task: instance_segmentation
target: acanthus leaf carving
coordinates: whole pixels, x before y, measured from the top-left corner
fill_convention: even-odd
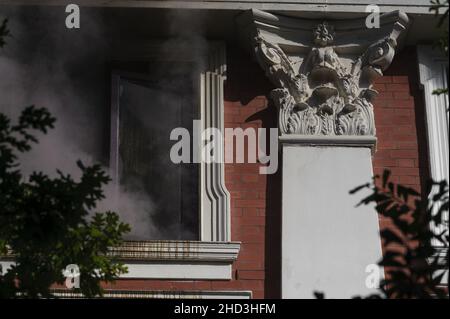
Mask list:
[[[383,74],[392,61],[395,54],[399,32],[390,34],[375,41],[364,49],[361,44],[360,54],[342,54],[346,50],[342,44],[335,44],[339,34],[334,26],[328,22],[323,22],[316,25],[312,31],[312,37],[306,50],[293,54],[292,49],[288,51],[289,55],[283,50],[283,46],[265,33],[257,32],[254,38],[254,44],[256,56],[259,63],[264,69],[268,77],[276,87],[271,93],[271,97],[279,110],[279,134],[320,135],[362,135],[375,136],[374,112],[372,103],[378,92],[372,88],[372,84],[375,79]]]

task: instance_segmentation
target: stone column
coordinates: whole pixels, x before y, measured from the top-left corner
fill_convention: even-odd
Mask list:
[[[276,88],[270,94],[279,111],[279,128],[282,156],[282,298],[313,298],[315,291],[323,292],[329,298],[345,298],[373,293],[376,289],[368,279],[370,267],[378,262],[382,256],[378,217],[372,206],[355,207],[362,195],[350,195],[349,191],[357,186],[369,182],[373,176],[372,155],[376,148],[376,133],[372,101],[378,93],[372,88],[372,83],[391,63],[408,23],[407,16],[397,11],[380,16],[380,29],[366,29],[365,19],[328,21],[293,18],[275,15],[252,9],[238,18],[244,43],[251,43],[257,60]]]

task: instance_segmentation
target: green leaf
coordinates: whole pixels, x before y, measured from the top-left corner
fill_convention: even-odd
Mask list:
[[[389,180],[391,173],[391,172],[392,171],[384,169],[386,170],[383,171],[382,181],[382,185],[384,189],[385,188],[387,183]]]

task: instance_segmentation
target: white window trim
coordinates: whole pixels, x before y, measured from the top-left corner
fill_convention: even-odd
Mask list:
[[[419,73],[420,83],[424,93],[426,120],[426,126],[428,146],[428,152],[431,178],[435,181],[449,180],[449,112],[447,111],[449,107],[448,94],[433,95],[434,90],[448,87],[446,69],[448,66],[448,60],[438,49],[431,46],[419,45],[417,49],[418,53]],[[444,252],[439,248],[443,245],[436,240],[431,243],[438,249],[438,255],[441,256]],[[432,231],[436,233],[440,233],[445,230],[443,226],[437,228],[434,224],[430,225]],[[433,196],[434,190],[432,190],[429,196]],[[446,260],[441,258],[444,264]],[[443,281],[447,280],[445,275]],[[448,215],[444,217],[448,220]]]
[[[110,248],[109,256],[122,262],[128,268],[128,272],[119,278],[152,279],[191,280],[228,280],[232,278],[232,270],[231,265],[237,258],[240,248],[240,243],[232,242],[213,242],[191,241],[127,241],[121,245],[122,246]],[[2,256],[0,264],[4,273],[14,264],[14,255],[11,250],[6,256]]]
[[[449,176],[449,136],[448,132],[449,126],[448,99],[448,95],[444,94],[438,95],[433,95],[432,92],[437,89],[447,87],[447,82],[445,69],[448,65],[447,59],[441,55],[438,49],[434,49],[430,46],[418,46],[419,71],[420,75],[420,82],[423,88],[425,101],[426,117],[427,133],[429,150],[430,170],[431,176],[434,180],[439,181],[446,179],[448,182]]]
[[[230,225],[231,221],[230,212],[230,195],[225,185],[224,168],[224,147],[223,143],[215,143],[216,153],[219,159],[218,163],[201,163],[201,224],[200,239],[203,241],[231,241],[231,236]],[[200,102],[201,111],[202,131],[208,128],[217,128],[220,132],[224,132],[224,82],[226,79],[226,57],[224,44],[219,44],[209,52],[209,65],[205,71],[201,73],[200,90],[201,101]]]
[[[226,1],[208,0],[188,0],[178,1],[156,0],[124,1],[122,0],[82,0],[83,6],[98,7],[122,7],[145,8],[193,9],[228,10],[244,10],[257,9],[271,11],[286,11],[307,13],[316,12],[324,13],[324,1],[326,4],[326,13],[365,13],[368,2],[367,0],[311,0],[307,1],[301,0],[233,0]],[[403,10],[408,14],[413,14],[432,15],[433,13],[429,11],[430,4],[430,0],[377,0],[372,3],[381,7],[384,12],[399,10]],[[36,5],[37,0],[5,0],[2,2],[24,5]],[[58,1],[52,0],[40,0],[38,5],[53,5]]]
[[[125,246],[142,258],[130,257],[122,249],[112,250],[116,257],[123,260],[129,269],[129,273],[121,276],[125,278],[182,279],[210,279],[227,280],[232,279],[232,263],[237,258],[240,247],[240,242],[231,242],[230,195],[225,185],[224,174],[224,147],[221,142],[214,146],[219,159],[218,163],[200,163],[200,196],[199,200],[200,212],[200,241],[160,241],[126,242]],[[218,42],[208,42],[208,47],[204,53],[204,63],[199,75],[199,96],[201,124],[201,131],[207,128],[216,128],[223,132],[224,126],[224,82],[226,78],[226,56],[224,43]],[[115,58],[119,60],[141,60],[173,62],[180,61],[188,62],[198,58],[199,51],[193,49],[190,53],[178,48],[174,40],[172,44],[155,42],[145,44],[139,43],[133,43],[121,46]],[[117,178],[118,170],[118,119],[117,115],[118,105],[113,94],[112,99],[110,168],[112,176]],[[181,251],[184,253],[172,255],[173,251]],[[192,132],[197,135],[201,138],[201,132]],[[161,55],[162,49],[166,53]]]
[[[179,241],[144,241],[140,242],[132,241],[127,241],[122,246],[110,249],[110,255],[115,258],[124,262],[128,269],[128,273],[121,276],[121,278],[140,278],[186,280],[190,279],[203,280],[228,280],[232,278],[232,264],[237,258],[240,248],[240,243],[232,242]]]

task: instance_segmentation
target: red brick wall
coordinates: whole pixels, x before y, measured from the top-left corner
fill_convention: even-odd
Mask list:
[[[274,175],[259,175],[259,164],[226,164],[226,185],[231,194],[232,220],[232,240],[242,242],[240,256],[234,267],[236,272],[236,278],[240,287],[258,287],[253,292],[255,298],[270,297],[276,298],[280,296],[280,232],[281,224],[280,219],[281,197],[280,170]],[[260,67],[246,54],[239,50],[230,50],[228,52],[228,79],[225,91],[225,127],[245,129],[249,127],[260,128],[270,128],[277,127],[277,112],[266,96],[273,88]]]
[[[392,174],[392,181],[414,188],[420,192],[424,192],[426,182],[429,177],[424,107],[423,94],[419,87],[416,51],[414,47],[407,47],[395,57],[394,61],[383,77],[375,83],[375,88],[380,93],[374,104],[375,117],[378,141],[378,149],[373,159],[374,173],[380,175],[386,167]],[[381,228],[391,226],[389,220],[381,218],[380,223]]]
[[[280,294],[280,232],[281,160],[279,170],[275,175],[259,175],[259,164],[227,164],[225,168],[226,174],[226,184],[231,194],[232,240],[243,242],[238,260],[233,266],[233,281],[189,281],[121,280],[113,287],[125,289],[186,290],[212,289],[223,290],[252,290],[254,298],[278,298]],[[417,82],[416,58],[414,48],[405,48],[395,59],[392,65],[384,77],[377,81],[375,88],[381,93],[374,104],[378,141],[378,149],[373,159],[374,171],[378,175],[385,168],[391,169],[395,181],[420,189],[421,183],[427,176],[426,147],[422,98]],[[237,128],[260,127],[277,127],[277,112],[266,96],[272,88],[269,82],[259,66],[246,54],[239,49],[228,48],[228,78],[225,89],[225,127]],[[383,227],[385,222],[381,221]]]

